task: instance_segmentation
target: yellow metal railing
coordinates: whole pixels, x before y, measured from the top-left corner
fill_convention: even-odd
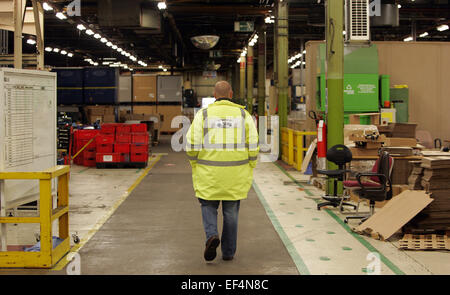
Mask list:
[[[39,200],[40,212],[39,217],[0,217],[0,224],[31,223],[40,223],[40,252],[28,252],[12,251],[0,252],[0,268],[50,268],[69,252],[70,247],[69,228],[69,176],[70,166],[57,166],[48,170],[40,172],[0,172],[0,181],[2,186],[5,180],[39,180],[39,192],[40,196]],[[53,248],[52,224],[54,220],[59,220],[59,238],[63,240],[57,247]],[[57,208],[53,210],[52,181],[54,178],[58,178],[58,195]]]
[[[300,172],[302,167],[304,157],[303,153],[307,151],[309,147],[304,147],[305,137],[308,136],[317,136],[317,132],[313,131],[298,131],[288,128],[282,127],[281,130],[282,157],[282,160],[289,165],[294,167]]]

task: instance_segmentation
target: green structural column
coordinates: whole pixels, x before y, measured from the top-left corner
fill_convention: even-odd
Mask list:
[[[280,127],[287,127],[288,95],[288,24],[288,6],[287,1],[282,1],[278,0],[278,7],[277,28],[276,26],[277,34],[277,61],[278,83],[278,105],[279,123]]]
[[[253,46],[248,46],[247,59],[247,104],[248,110],[252,115],[253,111],[253,99],[254,79],[254,63]]]
[[[239,99],[239,103],[243,105],[244,105],[245,97],[245,89],[246,89],[245,85],[246,77],[245,78],[246,72],[246,66],[245,57],[241,57],[240,70],[240,83],[239,92],[240,90]]]
[[[258,32],[259,39],[258,42],[258,116],[261,117],[265,116],[265,111],[266,79],[266,46],[265,29],[263,26]]]
[[[343,144],[344,114],[343,92],[344,62],[344,49],[343,36],[342,32],[344,27],[344,1],[328,0],[326,3],[326,37],[327,81],[328,104],[327,119],[327,144],[329,148],[338,144]],[[335,164],[328,162],[327,167],[331,170],[339,168]],[[338,194],[342,192],[342,184],[339,184]],[[328,192],[333,189],[328,182]]]

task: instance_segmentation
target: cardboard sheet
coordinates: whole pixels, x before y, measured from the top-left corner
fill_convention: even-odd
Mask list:
[[[394,198],[387,202],[387,204],[362,224],[353,230],[360,234],[365,234],[377,239],[384,240],[388,239],[405,225],[409,221],[413,218],[431,203],[434,200],[424,191],[416,191],[406,190]]]

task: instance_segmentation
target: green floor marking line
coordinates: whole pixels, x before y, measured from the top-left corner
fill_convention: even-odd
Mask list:
[[[294,215],[294,212],[288,212],[289,215]]]
[[[329,231],[328,230],[327,234],[335,234],[335,232]]]
[[[325,209],[326,212],[346,230],[350,234],[371,252],[375,252],[379,254],[382,262],[397,275],[405,275],[405,273],[378,250],[371,244],[358,234],[352,231],[350,227],[341,220],[335,213],[328,209]],[[296,183],[299,187],[305,188],[301,184],[290,175],[285,169],[275,162],[274,164],[287,176]],[[307,189],[304,191],[310,196],[314,195]],[[320,200],[313,200],[317,203],[320,203]]]
[[[281,239],[288,251],[296,266],[298,270],[301,275],[310,275],[309,271],[303,260],[297,251],[292,242],[286,234],[283,229],[277,218],[266,201],[256,182],[253,182],[253,187],[260,201],[265,209],[267,214],[271,221],[274,227]]]
[[[311,242],[315,242],[315,240],[313,239],[306,239],[306,241]]]
[[[297,228],[303,228],[303,225],[296,225]]]
[[[77,174],[81,174],[85,172],[91,168],[89,167],[87,168],[82,170],[77,173]]]
[[[341,248],[345,251],[350,251],[353,249],[349,247],[343,247]]]
[[[328,261],[332,260],[328,257],[323,256],[319,258],[320,260],[324,261]]]

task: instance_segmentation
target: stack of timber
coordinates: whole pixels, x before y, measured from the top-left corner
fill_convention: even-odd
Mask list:
[[[423,189],[430,193],[434,201],[413,220],[414,227],[422,229],[446,230],[450,230],[450,156],[433,156],[431,157],[426,157],[422,159],[421,167],[424,168],[421,183]]]

